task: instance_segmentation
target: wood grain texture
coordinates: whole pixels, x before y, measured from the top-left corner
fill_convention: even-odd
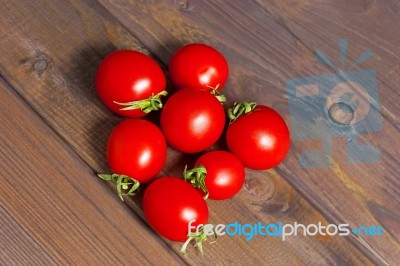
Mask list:
[[[375,69],[377,74],[382,131],[362,133],[356,137],[359,142],[373,145],[381,150],[381,162],[373,164],[347,162],[347,144],[344,138],[336,138],[333,143],[332,166],[326,169],[305,169],[298,166],[297,159],[302,151],[318,147],[320,141],[294,142],[287,161],[275,170],[290,182],[333,222],[338,223],[346,222],[355,227],[363,225],[382,225],[386,231],[383,237],[356,237],[352,239],[360,248],[366,250],[384,264],[396,264],[399,258],[400,201],[399,164],[399,110],[397,102],[400,98],[398,90],[399,78],[399,46],[400,34],[398,30],[400,3],[396,1],[303,1],[299,2],[285,1],[158,1],[143,2],[124,0],[99,0],[103,5],[137,37],[163,62],[167,63],[173,52],[183,44],[191,42],[202,42],[211,44],[220,50],[228,59],[231,73],[225,92],[232,102],[240,99],[252,100],[275,107],[290,123],[287,97],[285,89],[287,80],[296,77],[320,75],[344,71],[366,50],[371,49],[375,56],[351,70]],[[333,69],[315,60],[316,49],[323,51],[340,66],[338,41],[341,37],[349,40],[345,67]]]
[[[9,52],[0,55],[1,74],[50,126],[81,158],[86,164],[96,172],[108,171],[104,154],[106,140],[113,126],[122,119],[112,115],[99,101],[95,95],[93,87],[93,74],[99,62],[106,53],[118,48],[129,48],[149,52],[128,31],[98,5],[90,1],[22,1],[24,2],[4,3],[7,13],[3,15],[0,28],[4,37],[0,42],[1,47]],[[355,264],[370,265],[370,261],[344,238],[335,237],[326,238],[320,237],[297,237],[283,242],[279,239],[258,237],[248,242],[242,237],[225,237],[212,246],[206,246],[206,255],[203,259],[191,249],[191,255],[181,258],[186,262],[192,264],[273,264]],[[239,221],[243,223],[270,222],[301,222],[306,224],[316,222],[329,223],[325,218],[275,171],[261,172],[249,172],[245,187],[238,197],[232,200],[221,202],[209,202],[212,223],[228,223]],[[193,163],[193,156],[186,157],[169,149],[168,161],[163,174],[180,175],[185,163]],[[141,217],[140,201],[126,200],[127,204]],[[178,254],[181,243],[174,243],[164,240]],[[160,47],[177,48],[176,44],[167,45],[160,40]],[[92,182],[99,182],[93,173]],[[8,36],[5,30],[14,32]],[[110,195],[111,199],[116,199],[115,195]]]
[[[0,233],[1,239],[0,260],[2,265],[79,265],[100,264],[104,265],[119,264],[169,264],[180,265],[181,261],[139,218],[122,205],[100,181],[93,178],[93,173],[53,131],[8,87],[1,80],[0,87],[1,94],[0,115],[0,155],[2,159],[0,166],[2,176],[0,180],[0,208],[1,218]]]
[[[0,264],[3,265],[56,265],[55,261],[51,257],[28,233],[4,210],[3,203],[0,207],[0,234],[1,238],[0,245]]]

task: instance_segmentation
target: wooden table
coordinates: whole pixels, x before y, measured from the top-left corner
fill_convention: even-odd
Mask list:
[[[369,1],[364,0],[256,1],[202,1],[76,0],[3,0],[0,6],[0,75],[0,148],[0,213],[0,265],[7,265],[100,264],[109,265],[149,264],[170,265],[180,264],[287,265],[372,265],[398,265],[400,258],[400,140],[399,90],[400,78],[400,2],[395,0]],[[98,179],[94,173],[109,171],[105,158],[105,145],[110,131],[121,120],[106,109],[94,94],[93,77],[96,67],[106,54],[117,49],[135,49],[151,55],[165,67],[172,53],[185,43],[202,42],[214,46],[226,56],[230,69],[229,81],[224,90],[230,104],[237,100],[253,100],[273,107],[293,126],[289,104],[293,96],[287,93],[288,81],[297,77],[320,76],[347,71],[362,53],[370,49],[374,55],[351,70],[373,69],[379,98],[372,99],[382,126],[378,129],[359,133],[355,141],[372,145],[379,150],[380,160],[373,162],[351,162],[347,160],[349,140],[340,136],[332,137],[332,152],[323,154],[330,166],[305,168],[298,161],[304,150],[321,149],[324,139],[292,140],[291,150],[284,163],[272,170],[258,172],[247,170],[247,179],[244,187],[238,196],[223,202],[209,201],[210,223],[295,223],[347,223],[352,227],[378,225],[384,227],[383,236],[298,236],[285,239],[258,236],[247,242],[243,236],[222,237],[213,245],[205,244],[204,258],[190,246],[188,256],[180,255],[180,244],[161,238],[147,226],[141,208],[140,196],[120,202],[112,186]],[[170,149],[163,175],[180,175],[185,163],[193,162],[195,157],[182,155]],[[348,41],[344,65],[342,65],[338,43],[341,38]],[[318,49],[332,61],[331,66],[318,61],[315,56]]]

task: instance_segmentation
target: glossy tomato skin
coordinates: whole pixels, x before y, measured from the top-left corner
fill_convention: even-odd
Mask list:
[[[107,160],[110,167],[114,173],[126,175],[142,183],[147,182],[157,175],[162,169],[166,160],[167,150],[165,138],[159,128],[150,122],[142,119],[127,119],[116,126],[111,133],[108,140],[107,149]]]
[[[196,220],[191,224],[195,226],[208,223],[208,207],[200,192],[182,179],[175,177],[163,177],[156,180],[149,185],[146,190],[143,199],[143,209],[147,220],[153,229],[162,236],[174,241],[185,241],[188,237],[188,223],[192,220]]]
[[[216,98],[216,97],[208,92],[192,89],[182,89],[173,94],[166,103],[162,111],[160,120],[161,124],[161,128],[169,145],[179,151],[187,153],[194,153],[202,151],[213,145],[218,140],[222,133],[225,122],[225,113],[222,104]]]
[[[254,110],[240,117],[230,125],[227,130],[226,138],[228,149],[239,158],[245,167],[257,170],[262,170],[272,168],[278,165],[286,156],[289,150],[290,144],[290,134],[287,125],[281,116],[271,108],[259,104]]]
[[[215,200],[222,200],[230,198],[237,194],[243,186],[245,179],[245,172],[244,167],[240,160],[230,152],[218,150],[206,153],[203,155],[196,161],[195,166],[202,165],[206,168],[207,174],[204,181],[209,194],[208,198]]]
[[[187,88],[193,88],[201,90],[210,91],[209,87],[220,89],[224,86],[228,78],[228,65],[223,55],[215,49],[207,45],[203,44],[193,43],[185,46],[178,50],[171,58],[168,65],[170,76],[173,83],[178,89]]]
[[[163,72],[159,65],[152,59],[148,56],[139,52],[131,50],[120,50],[111,53],[105,57],[98,67],[95,78],[95,85],[97,93],[102,102],[112,111],[120,116],[136,118],[145,116],[145,113],[139,109],[133,110],[119,110],[125,106],[114,103],[114,101],[123,103],[141,100],[149,98],[153,94],[155,95],[164,90],[166,86],[166,80]]]

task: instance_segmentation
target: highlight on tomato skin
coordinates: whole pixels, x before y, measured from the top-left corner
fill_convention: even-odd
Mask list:
[[[214,150],[206,153],[199,157],[195,163],[193,169],[185,169],[184,174],[184,179],[203,192],[205,199],[220,200],[228,199],[234,196],[239,192],[243,185],[245,180],[245,172],[244,167],[240,160],[236,156],[229,152],[221,150]]]
[[[129,50],[119,50],[109,53],[98,66],[95,77],[95,85],[97,94],[106,107],[118,115],[125,117],[136,118],[143,117],[148,113],[162,108],[162,103],[161,98],[166,96],[166,78],[160,66],[153,59],[146,55],[137,51]]]
[[[236,155],[245,167],[256,170],[263,170],[272,168],[276,166],[284,160],[289,151],[290,145],[290,133],[286,123],[279,113],[269,107],[252,103],[242,102],[244,103],[236,103],[234,107],[228,110],[231,121],[226,133],[226,140],[228,148],[232,153]]]
[[[177,89],[190,88],[207,91],[214,90],[221,90],[224,86],[228,78],[229,71],[227,61],[221,53],[209,45],[197,43],[192,43],[184,46],[174,53],[169,62],[168,67],[171,80]]]
[[[196,220],[191,225],[196,226],[208,223],[208,207],[200,192],[182,179],[177,177],[161,177],[152,182],[147,188],[143,197],[143,210],[146,218],[151,227],[159,234],[173,241],[185,242],[189,237],[188,226],[189,222]]]

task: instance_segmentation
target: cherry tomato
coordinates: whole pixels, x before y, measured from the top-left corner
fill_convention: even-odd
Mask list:
[[[185,170],[185,179],[190,181],[194,186],[200,188],[210,199],[217,200],[222,200],[230,198],[239,192],[245,181],[245,171],[243,166],[239,159],[230,152],[217,150],[219,151],[212,151],[204,154],[196,161],[194,169],[189,170]]]
[[[177,92],[170,97],[166,103],[161,113],[161,128],[169,145],[179,151],[187,153],[195,153],[205,150],[216,142],[222,133],[225,122],[225,114],[222,105],[215,96],[208,92],[192,89],[184,89]]]
[[[150,122],[142,119],[129,119],[122,122],[115,127],[109,137],[107,148],[107,159],[109,166],[116,174],[125,175],[142,183],[147,182],[159,173],[162,169],[166,160],[166,143],[163,135],[159,128]]]
[[[162,107],[160,96],[165,96],[166,79],[163,72],[158,64],[148,56],[139,52],[131,50],[122,50],[113,52],[106,56],[99,66],[95,78],[95,86],[99,97],[104,104],[112,111],[120,116],[137,118],[142,117],[152,110],[156,110]]]
[[[178,50],[171,58],[168,66],[171,79],[173,83],[178,89],[187,88],[192,88],[202,90],[209,91],[213,88],[217,90],[221,89],[226,83],[228,76],[228,65],[222,54],[215,49],[207,45],[203,44],[193,43],[185,46]]]
[[[237,156],[244,166],[252,169],[259,170],[272,168],[278,165],[286,156],[289,150],[290,144],[290,134],[287,125],[281,116],[271,108],[260,105],[255,106],[254,102],[253,110],[240,116],[228,126],[226,138],[228,149]],[[236,111],[240,109],[236,107]]]
[[[143,202],[143,209],[147,220],[153,229],[162,236],[174,241],[185,241],[188,237],[188,225],[190,221],[195,220],[191,225],[195,226],[208,223],[208,207],[200,192],[182,179],[175,177],[163,177],[156,180],[149,185],[144,193]]]

